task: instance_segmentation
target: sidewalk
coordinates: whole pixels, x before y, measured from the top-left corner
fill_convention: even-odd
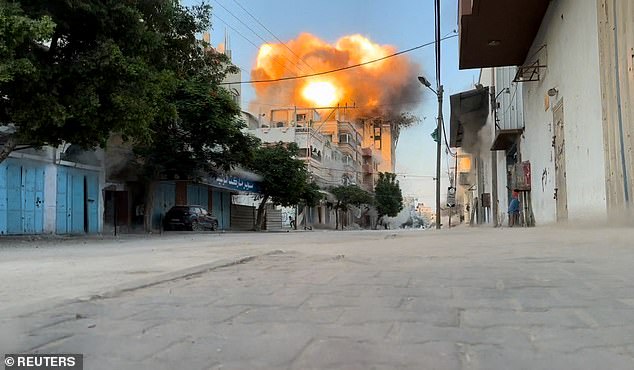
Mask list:
[[[46,238],[34,240],[14,240],[10,246],[3,245],[0,250],[0,296],[5,297],[0,305],[0,317],[6,317],[7,311],[24,313],[40,307],[71,299],[85,298],[111,291],[117,287],[137,283],[142,284],[155,280],[164,280],[167,274],[172,274],[198,267],[204,269],[220,261],[227,263],[274,250],[275,246],[266,245],[254,246],[233,236],[229,237],[225,234],[176,234],[160,237],[137,236],[115,239],[83,238]]]

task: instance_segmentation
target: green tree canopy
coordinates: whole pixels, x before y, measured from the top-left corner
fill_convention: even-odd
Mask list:
[[[259,147],[259,139],[242,132],[246,125],[240,117],[240,107],[234,102],[230,93],[207,80],[205,71],[203,76],[190,77],[180,81],[170,99],[174,105],[176,115],[167,119],[159,119],[151,124],[151,140],[137,144],[134,150],[143,166],[145,177],[153,181],[159,174],[178,175],[182,178],[189,178],[222,170],[227,171],[238,165],[243,165],[252,161],[255,148]],[[223,54],[215,54],[215,57],[225,59]]]
[[[330,189],[331,193],[336,196],[337,202],[334,207],[337,211],[336,216],[336,228],[339,228],[339,211],[347,212],[349,205],[359,206],[363,204],[373,205],[374,201],[372,195],[364,190],[355,185],[341,185]]]
[[[213,80],[221,66],[210,64],[196,35],[210,27],[211,6],[182,7],[177,0],[132,1],[100,0],[83,0],[55,1],[25,0],[16,2],[1,0],[0,13],[3,21],[1,47],[3,76],[0,80],[0,122],[16,124],[16,131],[8,143],[14,147],[18,143],[36,146],[59,144],[64,141],[80,145],[85,148],[104,146],[111,133],[120,133],[124,138],[139,141],[151,141],[152,123],[176,118],[175,102],[169,100],[180,86],[178,81],[208,70],[207,79]],[[14,148],[5,146],[0,161]]]
[[[257,230],[262,228],[264,219],[263,218],[266,202],[270,199],[274,204],[286,206],[296,205],[304,200],[314,202],[316,195],[316,185],[309,182],[310,177],[305,164],[303,160],[296,158],[299,151],[298,145],[294,143],[286,144],[281,142],[276,144],[263,146],[256,150],[250,168],[256,173],[262,176],[261,187],[263,198],[258,210],[256,225]]]
[[[396,173],[379,173],[379,178],[375,187],[375,202],[379,218],[382,218],[383,216],[394,217],[403,209],[403,198],[399,183],[396,179]]]

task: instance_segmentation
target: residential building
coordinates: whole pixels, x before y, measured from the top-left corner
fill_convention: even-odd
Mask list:
[[[506,221],[506,211],[512,190],[519,189],[523,225],[573,221],[589,221],[624,220],[632,208],[634,157],[634,109],[632,105],[634,93],[633,55],[634,39],[634,4],[628,0],[540,0],[512,3],[501,0],[460,0],[459,5],[460,68],[482,68],[477,88],[451,96],[450,144],[469,156],[471,168],[463,181],[473,195],[461,191],[475,211],[476,222],[498,225]]]

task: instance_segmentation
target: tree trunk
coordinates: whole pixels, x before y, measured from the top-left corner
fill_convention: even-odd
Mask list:
[[[378,215],[375,227],[373,228],[376,230],[377,230],[380,223],[382,223],[383,217],[383,215]]]
[[[156,187],[156,181],[150,181],[146,186],[145,202],[144,207],[144,226],[146,233],[152,232],[152,217],[154,205],[154,195]]]
[[[4,161],[15,148],[16,147],[18,143],[16,138],[13,135],[8,137],[7,141],[0,148],[0,163]]]
[[[261,231],[263,226],[265,207],[266,209],[266,203],[269,199],[269,195],[267,194],[263,197],[262,201],[259,206],[258,209],[255,228],[256,231]]]
[[[336,228],[334,229],[338,230],[339,226],[339,215],[340,209],[339,211],[340,202],[338,202],[335,208],[336,212],[335,211],[336,217]]]

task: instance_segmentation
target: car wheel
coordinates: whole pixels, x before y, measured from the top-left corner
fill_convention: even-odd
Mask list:
[[[198,221],[193,221],[192,224],[191,229],[192,227],[192,231],[203,231],[204,228],[203,227]]]
[[[218,228],[218,223],[219,222],[216,221],[212,222],[211,229],[212,231],[216,231]]]

